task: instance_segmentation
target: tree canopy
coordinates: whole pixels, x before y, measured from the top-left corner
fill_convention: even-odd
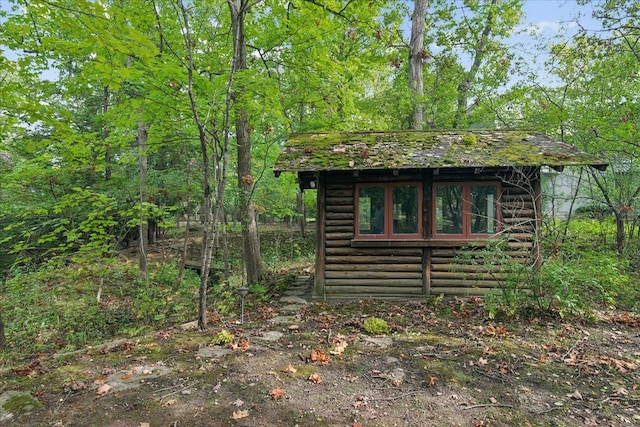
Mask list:
[[[591,8],[600,31],[583,28],[559,40],[538,45],[547,60],[539,61],[519,49],[512,40],[523,18],[522,0],[424,1],[416,19],[425,26],[418,44],[410,35],[413,4],[403,1],[334,0],[182,1],[178,0],[80,1],[10,0],[0,12],[0,231],[2,269],[16,263],[64,262],[81,256],[108,259],[142,226],[151,225],[151,231],[139,233],[140,238],[184,215],[211,215],[204,227],[218,237],[229,222],[238,221],[251,231],[254,214],[258,222],[299,216],[294,177],[274,178],[270,170],[287,134],[294,131],[393,130],[414,128],[418,105],[420,128],[525,127],[543,131],[611,161],[611,171],[590,173],[594,197],[628,225],[640,191],[637,171],[639,103],[638,4],[626,0],[580,1]],[[421,91],[409,79],[411,58],[421,71]],[[259,280],[259,270],[248,271],[251,280]],[[244,259],[246,268],[257,259]]]

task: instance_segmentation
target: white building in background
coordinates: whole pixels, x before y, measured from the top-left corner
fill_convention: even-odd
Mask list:
[[[578,208],[592,204],[594,202],[584,194],[588,184],[587,172],[578,168],[567,167],[561,172],[545,166],[544,165],[541,169],[542,197],[542,201],[543,217],[547,218],[552,217],[564,219],[574,214]]]

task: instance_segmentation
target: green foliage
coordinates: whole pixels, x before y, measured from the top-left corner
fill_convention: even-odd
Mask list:
[[[0,299],[0,308],[4,317],[7,336],[7,354],[12,358],[21,358],[25,354],[74,349],[81,346],[110,339],[115,336],[141,331],[150,326],[155,327],[193,319],[195,307],[193,290],[197,289],[198,277],[188,271],[181,287],[176,293],[172,289],[175,280],[176,268],[171,265],[161,265],[152,270],[148,286],[139,282],[137,269],[125,263],[102,265],[88,263],[84,265],[74,264],[52,268],[43,267],[33,272],[25,272],[15,269],[14,275],[6,280]]]
[[[234,334],[231,333],[225,330],[222,330],[216,335],[212,341],[215,344],[221,345],[230,343],[235,337]]]
[[[639,306],[640,291],[636,285],[637,278],[629,258],[618,256],[612,243],[614,239],[615,227],[611,222],[585,219],[571,221],[567,228],[567,237],[559,247],[556,241],[547,240],[543,251],[548,254],[539,270],[513,263],[509,263],[509,259],[501,254],[500,246],[490,246],[479,252],[483,261],[489,261],[488,265],[498,265],[507,269],[508,273],[497,288],[487,295],[485,307],[490,318],[498,316],[517,316],[556,315],[562,318],[573,316],[592,319],[596,310],[603,308],[620,308],[628,310],[637,310]]]
[[[387,334],[390,332],[390,328],[386,320],[375,317],[371,317],[367,318],[364,322],[363,326],[365,331],[370,334],[373,335]]]

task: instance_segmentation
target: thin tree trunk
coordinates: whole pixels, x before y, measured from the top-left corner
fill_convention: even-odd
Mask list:
[[[110,181],[112,176],[111,161],[111,151],[109,143],[107,141],[110,135],[110,131],[106,123],[104,126],[105,150],[105,181]],[[109,102],[110,94],[108,86],[104,86],[103,91],[103,107],[102,109],[103,115],[106,115],[109,107]]]
[[[187,61],[188,81],[187,92],[189,97],[192,116],[197,127],[201,151],[201,157],[203,169],[203,192],[202,215],[203,232],[202,241],[202,259],[201,279],[199,289],[198,320],[198,328],[205,331],[207,323],[207,288],[211,264],[211,257],[214,239],[214,229],[212,209],[213,203],[213,195],[211,189],[211,169],[208,146],[209,143],[205,129],[200,117],[193,88],[194,69],[193,56],[193,46],[187,12],[182,0],[177,0],[183,20],[183,34],[185,45],[187,49]]]
[[[243,87],[233,93],[233,100],[237,102],[235,109],[236,118],[237,164],[238,185],[240,192],[239,198],[240,208],[240,218],[243,240],[243,260],[246,271],[247,283],[258,283],[263,277],[259,238],[256,217],[252,197],[254,180],[251,168],[251,144],[248,117],[247,112],[238,101],[243,90]],[[227,0],[231,15],[234,51],[234,70],[247,70],[247,62],[245,28],[245,18],[249,2],[245,0]]]
[[[463,125],[466,114],[470,88],[476,77],[478,71],[486,54],[486,47],[488,43],[489,36],[493,30],[495,16],[493,11],[498,0],[492,0],[488,7],[490,7],[482,34],[475,48],[473,62],[470,69],[466,74],[463,80],[458,86],[458,95],[457,106],[453,122],[453,128],[457,128]]]
[[[618,210],[615,210],[616,237],[616,246],[618,255],[622,255],[624,252],[625,241],[625,237],[624,222],[623,213]]]
[[[1,353],[4,349],[6,344],[6,337],[5,335],[4,324],[1,310],[0,312],[0,351]]]
[[[185,208],[186,214],[186,226],[185,230],[180,263],[176,280],[174,287],[174,291],[178,290],[184,277],[186,262],[188,253],[190,226],[190,212],[191,208],[190,185],[190,160],[187,154],[186,159],[187,164],[186,169],[186,180],[185,184],[187,189],[186,196],[186,204]]]
[[[303,191],[299,188],[297,192],[297,205],[299,217],[299,223],[301,235],[302,239],[305,237],[306,215],[303,195]]]
[[[148,276],[147,253],[149,242],[149,219],[147,213],[148,194],[147,189],[148,162],[147,151],[148,126],[143,123],[142,118],[138,119],[138,133],[137,138],[139,154],[139,167],[140,171],[139,182],[140,204],[139,233],[139,271],[147,280]],[[138,113],[142,116],[142,111]]]
[[[411,34],[409,48],[409,88],[411,92],[413,108],[412,128],[415,130],[422,130],[424,119],[423,91],[424,93],[423,70],[423,63],[427,56],[424,47],[425,21],[425,17],[428,6],[428,0],[414,0],[414,10],[411,18],[412,22]]]

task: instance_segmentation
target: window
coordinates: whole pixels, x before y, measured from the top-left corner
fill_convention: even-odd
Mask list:
[[[373,239],[410,238],[421,238],[422,186],[418,183],[391,183],[389,184],[366,184],[358,185],[356,189],[357,196],[356,205],[356,237]]]
[[[434,185],[435,212],[433,224],[434,236],[466,238],[492,235],[498,231],[498,211],[497,206],[499,190],[498,184],[472,183],[438,183]]]

